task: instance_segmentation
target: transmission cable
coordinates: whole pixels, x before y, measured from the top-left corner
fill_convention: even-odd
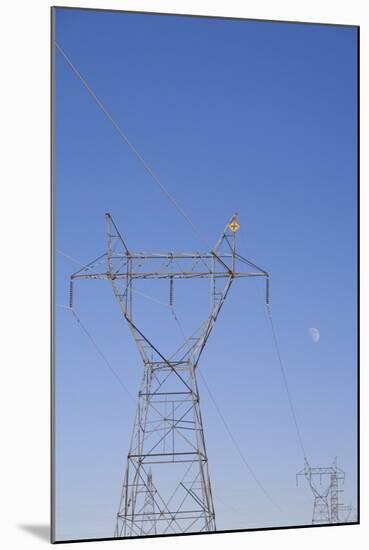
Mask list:
[[[74,258],[66,253],[59,249],[55,249],[57,253],[61,255],[75,263],[82,267],[83,267],[91,271],[93,271],[91,267],[91,264],[89,265],[84,264]],[[97,262],[96,261],[94,265],[97,263],[101,263],[101,261]]]
[[[216,410],[231,440],[234,446],[242,461],[246,467],[249,473],[255,482],[270,502],[278,509],[283,513],[282,509],[274,500],[257,477],[244,455],[234,436],[213,395],[205,379],[200,370],[198,370],[202,381]]]
[[[130,141],[125,133],[115,120],[84,78],[68,56],[66,54],[56,41],[54,43],[61,55],[93,99],[97,105],[115,129],[121,138],[132,151],[147,172],[159,187],[162,192],[169,200],[173,205],[181,216],[187,221],[196,235],[210,248],[206,240],[189,217],[180,206],[174,197],[166,188],[148,164],[134,145]]]
[[[124,390],[131,400],[135,403],[135,400],[130,392],[120,377],[102,351],[90,333],[82,322],[79,316],[74,309],[63,305],[57,304],[57,307],[63,308],[69,310],[73,315],[76,321],[93,345],[95,349],[106,365],[118,381]]]
[[[267,315],[270,325],[274,344],[282,377],[288,400],[291,413],[295,427],[297,436],[299,443],[303,456],[305,462],[308,462],[307,459],[305,448],[297,419],[297,417],[291,394],[285,369],[281,354],[271,311],[270,304],[266,304]]]

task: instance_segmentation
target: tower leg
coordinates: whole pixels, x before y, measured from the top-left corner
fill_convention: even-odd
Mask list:
[[[328,499],[323,496],[319,495],[315,495],[314,502],[313,515],[312,524],[326,524],[330,523],[330,517]]]
[[[188,361],[169,363],[159,361],[146,363],[138,397],[138,403],[118,513],[115,532],[116,537],[171,533],[215,531],[215,516],[208,469],[208,465],[195,371],[193,365]]]
[[[331,517],[330,519],[331,523],[339,523],[339,497],[338,480],[336,471],[334,471],[331,476],[331,501],[330,505],[331,513]]]

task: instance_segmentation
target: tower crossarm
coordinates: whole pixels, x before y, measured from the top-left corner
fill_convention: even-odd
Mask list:
[[[71,275],[71,279],[85,278],[114,280],[118,279],[156,279],[175,278],[179,279],[212,278],[226,278],[231,276],[235,278],[256,277],[269,277],[268,273],[242,257],[238,254],[196,253],[188,253],[182,254],[174,253],[165,253],[147,254],[143,253],[133,254],[128,253],[122,254],[111,254],[105,253],[76,272]],[[167,270],[163,269],[154,269],[162,262],[170,263],[174,269]],[[211,264],[214,259],[216,263],[212,268]],[[232,270],[232,262],[236,263]],[[128,264],[130,269],[126,270]],[[145,269],[141,269],[144,264]]]
[[[233,215],[225,227],[214,247],[210,251],[170,252],[132,252],[127,245],[110,214],[106,214],[107,226],[107,251],[103,254],[71,275],[70,286],[70,307],[73,307],[73,286],[75,281],[82,279],[105,280],[111,283],[114,293],[135,340],[143,360],[147,362],[151,353],[157,351],[138,328],[132,317],[132,302],[134,293],[146,295],[135,286],[139,281],[158,280],[156,281],[168,280],[170,292],[168,307],[172,307],[173,295],[173,281],[209,279],[211,290],[210,310],[201,330],[186,351],[186,358],[196,367],[201,354],[211,333],[232,284],[236,279],[257,278],[264,278],[266,291],[266,303],[269,303],[269,273],[237,252],[236,247],[236,234],[239,228],[237,214]]]
[[[212,283],[219,280],[236,279],[262,277],[266,278],[266,293],[268,302],[269,286],[269,273],[240,254],[236,251],[236,233],[239,227],[236,215],[232,216],[213,249],[207,252],[131,252],[126,244],[110,214],[106,214],[108,226],[108,246],[106,252],[71,275],[71,282],[80,279],[88,279],[114,281],[122,281],[128,288],[134,281],[145,280],[210,279]]]
[[[259,273],[233,272],[230,274],[219,271],[210,272],[200,271],[198,272],[143,272],[118,273],[115,274],[107,272],[97,273],[84,273],[72,275],[71,279],[101,279],[103,280],[128,279],[132,280],[137,279],[192,279],[220,278],[225,279],[230,277],[234,278],[257,277],[262,277],[266,275]]]

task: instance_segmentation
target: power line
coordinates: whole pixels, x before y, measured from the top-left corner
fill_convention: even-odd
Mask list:
[[[252,478],[270,502],[278,509],[283,512],[282,508],[275,502],[263,485],[257,477],[244,455],[234,436],[213,395],[207,383],[200,370],[199,369],[199,374],[213,404],[233,444],[242,461],[246,467]]]
[[[57,253],[61,255],[78,265],[87,269],[91,271],[93,271],[90,265],[83,264],[83,263],[66,253],[59,249],[55,249]]]
[[[74,309],[63,305],[57,304],[57,306],[68,310],[72,313],[76,321],[80,326],[83,331],[89,339],[93,345],[97,352],[104,362],[109,369],[118,381],[129,397],[134,403],[135,400],[130,392],[124,383],[102,351],[98,345],[95,340],[82,322],[79,316]]]
[[[278,341],[272,316],[270,305],[266,303],[267,316],[269,320],[270,325],[274,344],[282,377],[286,392],[288,400],[291,413],[295,427],[297,436],[305,462],[307,460],[306,453],[302,438],[301,432],[298,424],[297,417],[294,406],[288,382],[286,373],[282,359],[280,351],[280,347]]]
[[[103,113],[110,122],[121,138],[131,150],[147,172],[159,187],[162,192],[169,200],[173,205],[181,216],[185,219],[199,238],[208,246],[206,240],[189,217],[180,206],[176,200],[166,188],[136,148],[130,141],[125,133],[115,120],[84,78],[58,43],[54,42],[56,47],[67,63]]]

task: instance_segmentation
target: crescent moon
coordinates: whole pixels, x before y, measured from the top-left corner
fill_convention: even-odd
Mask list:
[[[314,327],[310,328],[309,327],[309,332],[312,339],[314,343],[318,343],[320,339],[320,333],[318,329]]]

